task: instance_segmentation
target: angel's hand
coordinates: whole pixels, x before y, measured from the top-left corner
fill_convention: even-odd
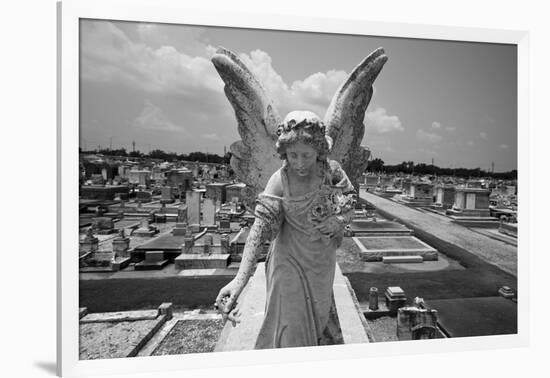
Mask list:
[[[217,296],[215,304],[215,308],[221,313],[224,324],[227,320],[231,321],[233,326],[240,322],[240,315],[238,309],[236,309],[237,305],[237,300],[239,295],[242,290],[241,285],[237,281],[233,280],[222,288]]]

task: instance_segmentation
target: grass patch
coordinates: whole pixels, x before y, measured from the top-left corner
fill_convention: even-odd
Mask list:
[[[166,355],[213,352],[217,341],[223,328],[223,324],[222,320],[195,319],[195,320],[179,320],[174,327],[155,350],[152,355]]]

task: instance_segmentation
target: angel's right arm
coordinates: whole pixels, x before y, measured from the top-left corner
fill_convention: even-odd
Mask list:
[[[269,240],[273,240],[277,235],[282,219],[282,214],[281,203],[283,192],[280,171],[276,171],[270,179],[263,193],[259,195],[256,202],[255,213],[256,218],[252,226],[246,241],[239,270],[234,280],[242,290],[254,272],[258,256],[262,249],[264,243]]]

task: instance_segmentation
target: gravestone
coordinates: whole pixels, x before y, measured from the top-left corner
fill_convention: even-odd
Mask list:
[[[208,233],[203,236],[204,243],[203,246],[203,253],[206,254],[210,254],[212,253],[213,243],[213,235]]]
[[[165,204],[167,203],[171,203],[175,202],[174,197],[173,199],[172,187],[168,186],[164,186],[166,187],[162,187],[161,192],[161,203]]]
[[[202,224],[206,225],[208,227],[212,227],[216,225],[215,218],[216,210],[214,200],[210,198],[205,198],[204,200],[203,207],[202,212],[203,210],[203,220]]]
[[[200,229],[200,222],[201,206],[200,193],[193,191],[186,191],[186,197],[187,213],[188,223],[192,229],[194,231],[198,232],[198,229]]]

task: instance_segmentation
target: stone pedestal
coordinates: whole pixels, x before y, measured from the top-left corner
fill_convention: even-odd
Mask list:
[[[378,310],[379,307],[378,302],[378,289],[375,287],[371,287],[369,291],[369,308],[371,311],[375,311]]]
[[[188,226],[187,223],[179,223],[178,221],[172,231],[172,235],[177,236],[183,236],[187,234],[187,230]]]
[[[385,292],[386,305],[391,315],[395,315],[398,309],[404,306],[406,302],[406,298],[405,293],[401,288],[396,286],[397,287],[388,287]]]
[[[124,236],[124,232],[122,229],[121,232],[112,242],[113,251],[117,257],[130,257],[129,252],[130,243],[130,239],[129,238]]]
[[[143,219],[141,223],[141,227],[134,231],[133,235],[137,236],[146,237],[150,237],[154,235],[159,232],[157,228],[153,226],[149,225],[149,220],[147,219]]]

